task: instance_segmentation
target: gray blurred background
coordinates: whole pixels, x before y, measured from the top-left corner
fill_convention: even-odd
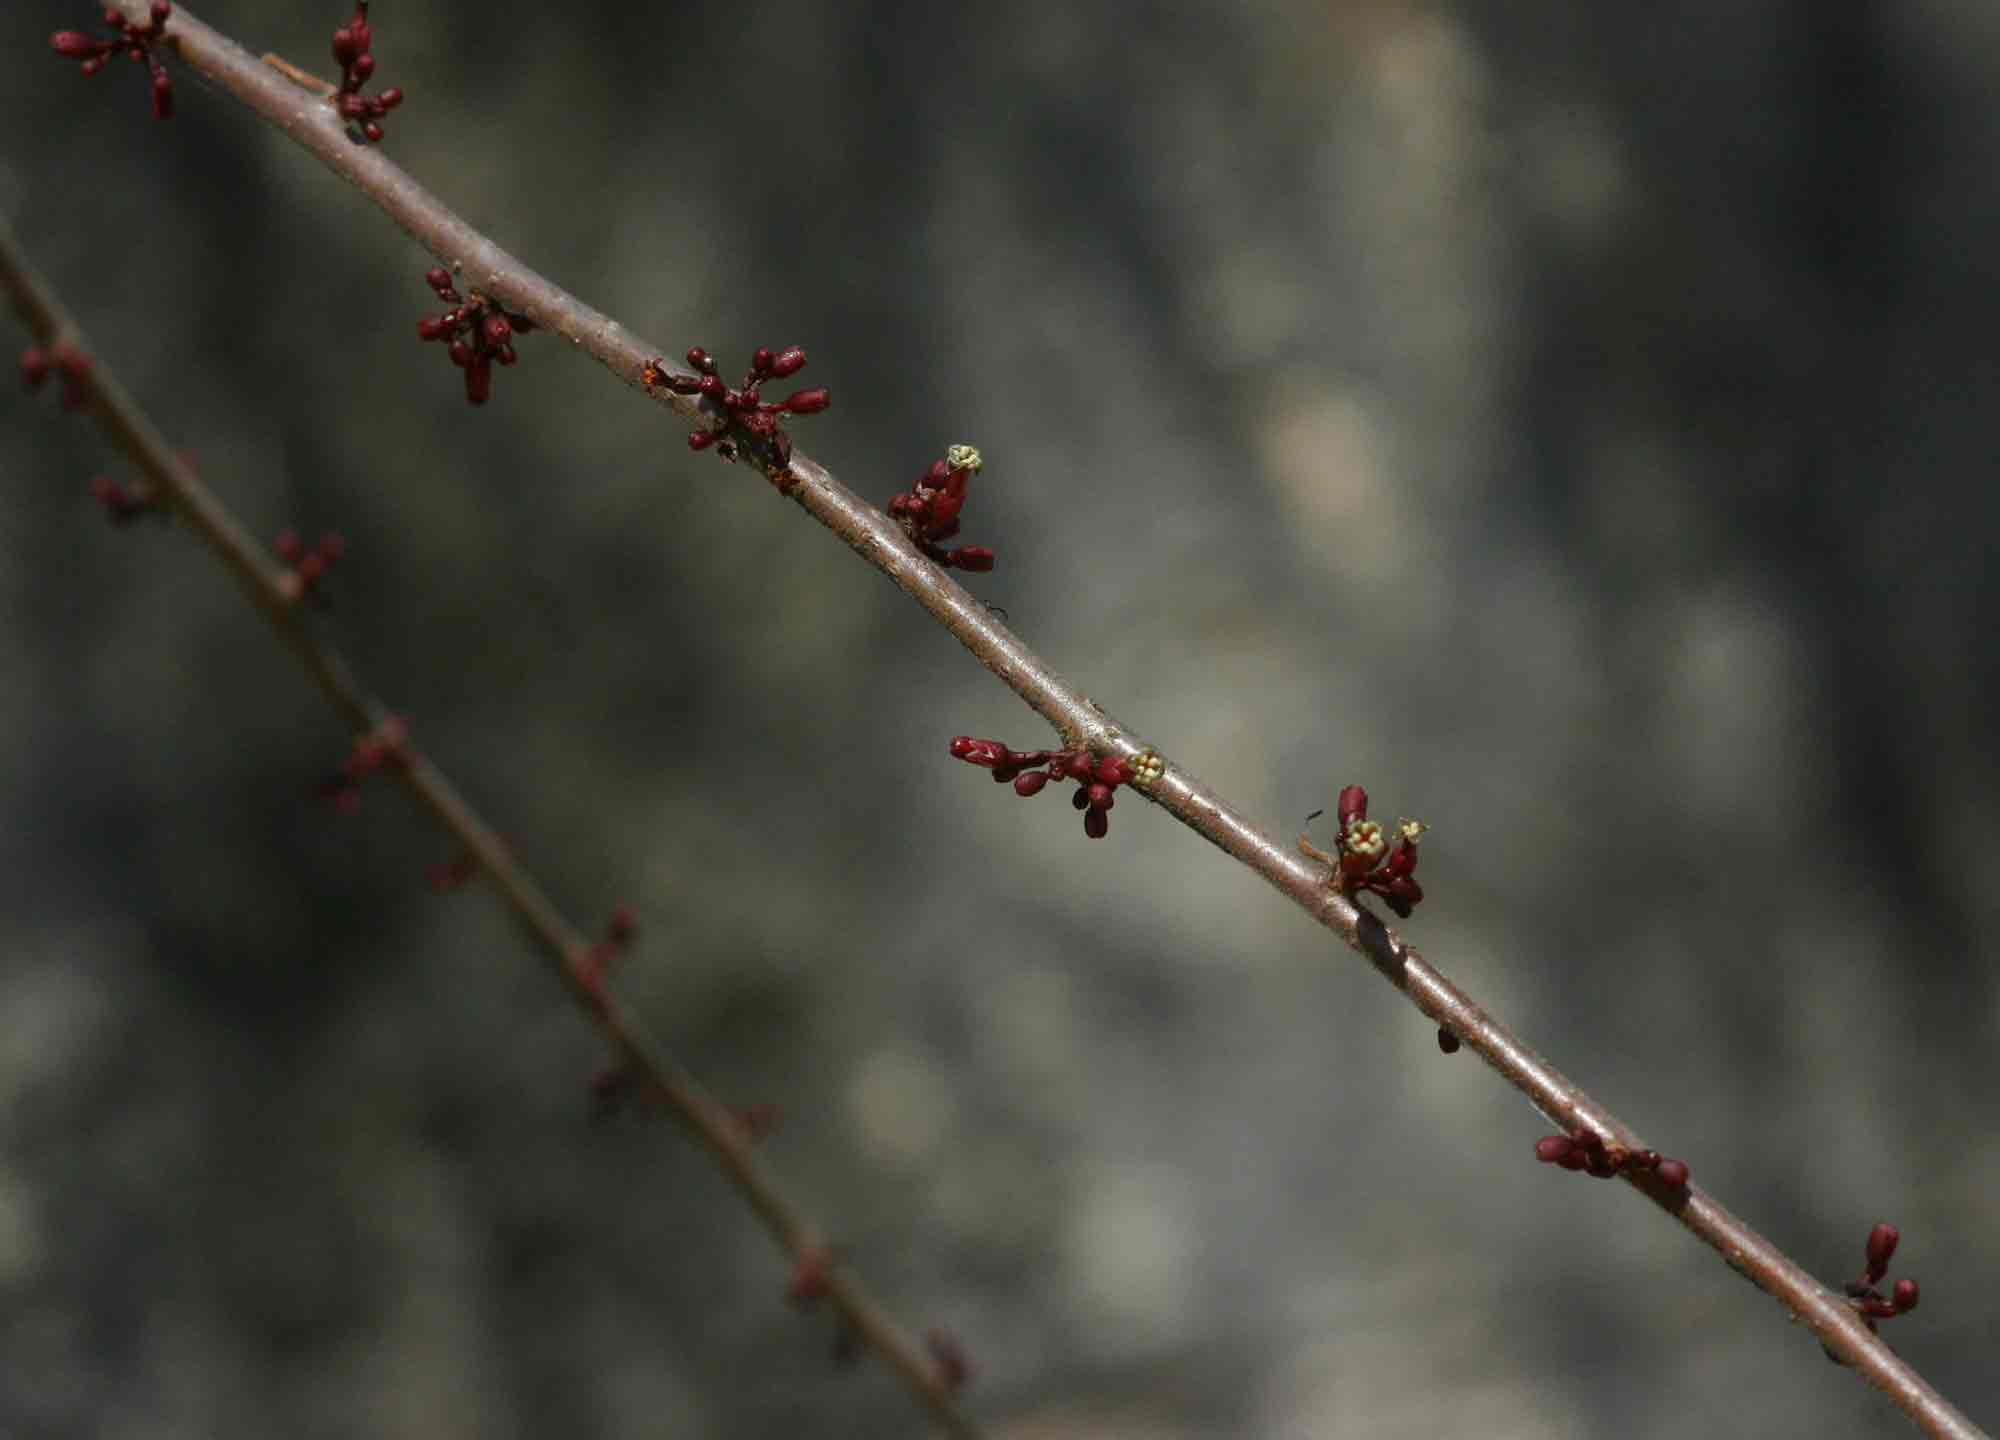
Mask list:
[[[885,500],[953,441],[985,450],[964,537],[1001,557],[973,586],[1105,707],[1283,835],[1349,780],[1434,826],[1412,938],[1436,963],[1826,1281],[1852,1277],[1870,1224],[1894,1220],[1925,1301],[1888,1338],[1978,1421],[2000,1421],[1994,693],[2000,11],[1986,0],[1467,4],[546,6],[375,6],[380,82],[406,88],[388,151],[499,242],[671,352],[803,343],[836,405],[795,433],[850,485]],[[1039,746],[1048,732],[939,630],[754,475],[686,452],[681,428],[560,345],[529,337],[482,412],[416,326],[429,259],[319,164],[181,71],[178,118],[160,126],[128,65],[87,82],[43,49],[88,3],[9,5],[0,201],[105,356],[257,532],[343,530],[328,632],[583,924],[630,902],[644,927],[623,977],[657,1029],[726,1097],[786,1108],[768,1157],[905,1322],[955,1331],[978,1367],[968,1403],[999,1437],[1822,1435],[1900,1434],[1900,1419],[1692,1239],[1630,1195],[1533,1164],[1539,1119],[1297,911],[1136,799],[1091,844],[1060,793],[1024,803],[945,754],[956,732]],[[923,1428],[881,1366],[835,1370],[828,1321],[784,1305],[785,1265],[709,1164],[664,1124],[588,1120],[598,1045],[488,895],[431,896],[421,873],[450,849],[388,786],[343,820],[311,796],[347,740],[216,567],[179,532],[105,527],[84,485],[120,463],[47,395],[0,408],[0,1434],[130,1436],[885,1436]],[[241,41],[321,69],[342,7],[213,0],[196,12]]]

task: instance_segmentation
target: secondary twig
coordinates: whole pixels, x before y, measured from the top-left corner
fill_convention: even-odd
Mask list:
[[[846,1266],[831,1265],[823,1232],[779,1189],[752,1153],[753,1136],[740,1115],[709,1096],[606,984],[592,943],[561,914],[540,886],[434,765],[412,746],[397,745],[397,763],[383,770],[397,775],[476,867],[489,875],[509,908],[547,954],[579,1005],[605,1034],[619,1063],[708,1150],[794,1263],[823,1269],[815,1297],[831,1301],[853,1332],[888,1362],[949,1434],[973,1438],[980,1433],[955,1400],[950,1375],[899,1330]],[[395,723],[386,708],[360,685],[340,656],[313,634],[300,612],[292,573],[273,565],[237,519],[178,456],[99,356],[90,353],[74,323],[27,261],[11,232],[0,222],[0,284],[38,343],[50,349],[62,343],[91,356],[87,395],[91,411],[146,480],[147,502],[182,518],[238,582],[357,738],[379,735]]]
[[[220,34],[176,8],[167,37],[190,67],[264,117],[358,188],[448,267],[547,331],[561,334],[634,386],[665,347],[641,343],[613,320],[571,296],[473,229],[379,151],[350,143],[332,106],[306,102],[299,89]],[[1163,809],[1265,878],[1372,963],[1426,1015],[1475,1051],[1567,1135],[1590,1132],[1627,1151],[1646,1148],[1632,1130],[1484,1012],[1390,930],[1327,883],[1323,872],[1255,826],[1184,769],[1170,764],[1145,793]],[[1064,744],[1132,760],[1150,749],[1075,689],[915,546],[892,519],[841,485],[821,466],[796,452],[791,461],[794,500],[907,593],[1057,730]],[[1835,1356],[1883,1391],[1929,1434],[1962,1438],[1983,1434],[1869,1331],[1852,1309],[1699,1188],[1670,1189],[1648,1171],[1627,1171],[1624,1178],[1721,1254],[1727,1263],[1773,1297]],[[696,401],[655,385],[652,397],[692,417]],[[143,0],[115,0],[130,17],[143,13]]]

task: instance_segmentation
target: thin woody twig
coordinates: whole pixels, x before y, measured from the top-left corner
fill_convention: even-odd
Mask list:
[[[571,296],[473,229],[379,151],[350,143],[331,107],[310,97],[227,39],[176,7],[167,38],[191,68],[275,125],[356,187],[449,268],[545,330],[561,334],[634,387],[662,347],[642,343],[616,322]],[[1171,764],[1144,792],[1168,813],[1256,872],[1369,961],[1423,1013],[1466,1044],[1567,1134],[1587,1130],[1628,1149],[1645,1148],[1630,1128],[1485,1013],[1399,937],[1329,884],[1325,871],[1260,830],[1186,770]],[[911,597],[1058,731],[1064,744],[1131,759],[1149,748],[1064,680],[980,603],[916,550],[896,524],[804,455],[793,455],[791,498]],[[1983,1434],[1873,1334],[1851,1307],[1699,1188],[1671,1189],[1647,1173],[1627,1173],[1623,1178],[1689,1229],[1809,1329],[1827,1351],[1877,1387],[1929,1434],[1962,1439]],[[661,386],[647,388],[653,399],[692,417],[696,402]],[[136,19],[143,0],[115,0]]]
[[[752,1153],[753,1140],[737,1114],[708,1095],[603,980],[590,941],[565,918],[514,855],[422,752],[404,743],[388,773],[398,774],[418,801],[493,882],[507,906],[546,953],[578,1004],[602,1029],[620,1066],[640,1077],[648,1097],[669,1111],[710,1154],[795,1264],[820,1266],[816,1295],[827,1299],[857,1336],[885,1359],[949,1435],[975,1438],[981,1433],[959,1406],[949,1379],[892,1321],[846,1266],[831,1265],[822,1232],[777,1186]],[[356,737],[378,734],[393,717],[361,686],[343,660],[305,625],[297,591],[227,508],[177,455],[98,355],[92,353],[46,283],[32,270],[10,230],[0,222],[0,283],[28,328],[44,348],[64,343],[90,356],[90,410],[146,480],[148,504],[165,508],[186,523],[234,577]]]

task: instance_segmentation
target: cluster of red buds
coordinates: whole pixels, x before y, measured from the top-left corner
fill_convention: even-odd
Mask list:
[[[1304,833],[1297,842],[1302,853],[1333,868],[1336,884],[1350,898],[1363,889],[1381,896],[1397,916],[1406,920],[1423,897],[1423,891],[1413,877],[1418,858],[1418,841],[1428,827],[1415,820],[1399,820],[1396,843],[1391,847],[1380,823],[1367,819],[1368,799],[1365,789],[1357,784],[1342,788],[1337,800],[1338,851],[1334,855],[1316,848]],[[1323,812],[1314,811],[1307,823]]]
[[[604,982],[611,965],[625,950],[636,935],[637,923],[636,916],[629,906],[620,905],[610,916],[604,938],[577,950],[572,959],[572,970],[579,984],[601,1011],[608,1007],[608,997],[604,989]]]
[[[463,371],[466,397],[471,405],[484,405],[491,396],[493,363],[511,367],[518,359],[512,339],[536,328],[531,318],[507,310],[495,301],[476,292],[463,297],[455,287],[450,272],[439,266],[426,272],[425,279],[437,297],[454,307],[439,315],[423,317],[417,324],[418,339],[425,342],[445,341],[451,363]]]
[[[174,105],[171,77],[154,52],[172,8],[168,0],[153,0],[146,24],[136,26],[117,10],[106,6],[103,20],[116,34],[107,38],[96,38],[74,31],[58,31],[50,36],[51,47],[62,57],[79,62],[80,71],[87,76],[97,74],[111,56],[122,53],[133,61],[146,63],[151,73],[151,101],[154,115],[163,121],[172,117]]]
[[[837,1260],[834,1251],[818,1241],[806,1241],[799,1249],[784,1293],[788,1302],[801,1309],[811,1308],[830,1293],[832,1269]],[[924,1342],[934,1364],[938,1381],[948,1392],[962,1388],[972,1377],[973,1369],[962,1344],[949,1330],[934,1326],[925,1333]],[[835,1365],[845,1367],[858,1361],[861,1351],[861,1336],[844,1318],[835,1335],[833,1355]]]
[[[1865,1270],[1860,1280],[1848,1282],[1844,1288],[1850,1305],[1861,1315],[1871,1332],[1876,1330],[1878,1321],[1894,1318],[1913,1310],[1918,1304],[1920,1292],[1916,1281],[1907,1278],[1895,1281],[1887,1298],[1877,1288],[1883,1280],[1900,1238],[1898,1228],[1886,1223],[1879,1223],[1870,1230],[1865,1249]]]
[[[465,888],[478,873],[479,867],[477,860],[470,852],[462,852],[451,860],[428,865],[425,870],[426,883],[433,892],[440,894],[451,893]]]
[[[31,347],[23,353],[20,364],[23,383],[31,393],[39,391],[52,375],[60,376],[62,387],[62,407],[73,412],[85,408],[90,401],[92,365],[89,357],[64,340],[46,349]]]
[[[357,0],[354,19],[333,33],[332,50],[335,60],[342,68],[342,78],[334,97],[334,104],[342,119],[348,123],[348,135],[357,143],[380,143],[384,134],[379,121],[400,104],[404,97],[400,87],[390,87],[371,97],[360,94],[361,87],[373,76],[375,61],[371,52],[372,30],[367,21],[368,0]]]
[[[959,531],[959,515],[966,501],[969,479],[984,467],[980,452],[970,445],[954,445],[915,482],[911,490],[897,494],[888,503],[887,512],[897,522],[919,550],[941,567],[982,573],[994,569],[994,551],[983,547],[943,548],[940,542],[953,538]]]
[[[289,568],[279,579],[279,585],[287,600],[294,603],[315,592],[318,583],[345,552],[345,541],[338,533],[328,532],[322,535],[316,545],[308,548],[295,530],[287,529],[275,537],[274,550]]]
[[[753,354],[749,369],[740,385],[730,388],[718,374],[715,359],[702,347],[691,348],[685,357],[695,375],[673,374],[664,359],[651,360],[642,370],[641,381],[649,389],[663,385],[675,394],[701,397],[708,425],[689,434],[688,445],[694,451],[713,449],[723,460],[734,463],[747,449],[781,492],[789,492],[797,480],[790,470],[792,444],[779,419],[784,415],[803,416],[825,411],[831,402],[826,388],[801,388],[777,403],[764,401],[761,387],[768,381],[785,379],[805,367],[808,358],[801,347],[793,346],[776,351],[760,346]]]
[[[1684,1189],[1689,1181],[1689,1168],[1684,1161],[1665,1157],[1653,1149],[1632,1150],[1618,1144],[1608,1144],[1592,1130],[1581,1128],[1572,1135],[1549,1135],[1536,1141],[1535,1154],[1538,1161],[1556,1165],[1566,1170],[1584,1172],[1596,1178],[1610,1178],[1627,1171],[1651,1172],[1670,1190]]]
[[[100,504],[112,526],[122,527],[141,516],[151,514],[163,520],[169,517],[167,510],[153,503],[150,486],[139,486],[129,489],[107,476],[97,476],[89,484],[90,495]]]
[[[1108,814],[1114,805],[1114,791],[1123,784],[1143,788],[1164,773],[1164,762],[1150,749],[1130,761],[1113,756],[1093,757],[1087,748],[1015,752],[999,741],[961,736],[950,740],[950,752],[955,758],[989,769],[995,782],[1012,782],[1016,794],[1027,798],[1040,792],[1052,779],[1071,779],[1079,783],[1072,800],[1074,808],[1084,812],[1084,831],[1091,839],[1103,838],[1108,832]]]
[[[371,775],[385,770],[402,768],[409,760],[407,725],[399,716],[388,715],[369,732],[356,738],[343,768],[318,786],[319,794],[343,814],[354,814],[360,809],[360,783]]]

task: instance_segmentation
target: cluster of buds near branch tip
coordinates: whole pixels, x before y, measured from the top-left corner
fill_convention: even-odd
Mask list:
[[[1888,1296],[1883,1296],[1878,1289],[1900,1240],[1900,1233],[1894,1225],[1879,1223],[1870,1230],[1865,1249],[1865,1270],[1860,1280],[1848,1282],[1844,1288],[1849,1304],[1861,1315],[1871,1332],[1876,1330],[1878,1321],[1894,1318],[1913,1310],[1918,1304],[1920,1293],[1917,1281],[1905,1278],[1895,1281]]]
[[[781,493],[787,493],[798,483],[790,468],[792,443],[779,418],[820,413],[830,406],[830,392],[824,388],[801,388],[777,403],[764,401],[761,387],[768,381],[786,379],[806,366],[807,356],[801,347],[791,346],[778,351],[760,346],[752,355],[750,367],[739,386],[730,387],[719,377],[715,360],[703,347],[693,347],[685,355],[695,374],[673,374],[664,359],[650,360],[641,372],[642,383],[649,389],[663,386],[677,395],[700,397],[709,425],[689,433],[688,447],[697,452],[710,449],[727,462],[735,462],[747,449]]]
[[[1123,784],[1143,788],[1164,773],[1164,762],[1150,749],[1130,761],[1113,756],[1093,757],[1085,747],[1063,750],[1013,751],[999,741],[961,736],[950,741],[950,753],[957,759],[989,769],[995,782],[1011,782],[1017,795],[1028,798],[1040,792],[1053,779],[1072,779],[1079,785],[1072,798],[1073,807],[1083,812],[1086,836],[1097,840],[1108,834],[1108,813],[1113,807],[1115,790]]]
[[[966,502],[969,479],[984,467],[980,452],[970,445],[952,445],[943,459],[934,462],[909,491],[899,493],[888,502],[887,511],[921,552],[941,567],[976,572],[992,571],[995,561],[994,551],[983,547],[944,548],[940,542],[953,538],[959,531],[959,515]]]
[[[1689,1182],[1689,1168],[1684,1161],[1667,1157],[1652,1149],[1629,1149],[1621,1145],[1607,1143],[1593,1131],[1580,1128],[1574,1135],[1547,1135],[1536,1142],[1535,1154],[1538,1161],[1556,1165],[1565,1170],[1584,1172],[1596,1178],[1608,1179],[1626,1171],[1651,1172],[1670,1190],[1683,1190]]]
[[[342,67],[342,77],[332,101],[348,128],[348,135],[357,143],[377,143],[385,137],[379,121],[404,100],[402,89],[390,86],[373,97],[361,95],[360,89],[374,74],[375,60],[371,52],[373,33],[367,19],[368,0],[357,0],[355,18],[333,32],[332,50],[335,61]]]
[[[454,307],[440,315],[423,317],[417,324],[418,339],[425,342],[445,341],[451,363],[463,371],[467,402],[482,406],[491,396],[493,363],[511,367],[518,358],[512,343],[514,336],[530,332],[536,327],[529,317],[506,310],[495,301],[476,292],[464,297],[456,290],[451,274],[440,266],[426,271],[425,280],[437,296]]]
[[[62,405],[65,410],[78,411],[89,404],[92,367],[89,357],[66,342],[59,342],[47,349],[32,347],[23,352],[20,365],[24,385],[30,393],[38,392],[53,374],[60,377],[62,388]]]
[[[1390,846],[1380,823],[1367,819],[1368,798],[1364,787],[1352,784],[1342,789],[1337,800],[1338,852],[1332,855],[1315,847],[1306,834],[1301,834],[1297,846],[1308,857],[1332,867],[1334,881],[1350,898],[1363,889],[1381,896],[1398,917],[1407,919],[1425,896],[1414,876],[1418,858],[1418,841],[1428,827],[1416,820],[1400,819],[1395,844]],[[1307,816],[1308,824],[1323,811]]]
[[[354,814],[360,809],[360,784],[369,776],[385,770],[400,769],[408,763],[410,754],[407,725],[398,715],[385,716],[371,731],[356,738],[341,770],[320,784],[317,792],[343,814]]]
[[[145,63],[151,74],[150,90],[153,113],[161,121],[172,117],[174,106],[172,79],[154,52],[172,8],[168,0],[153,0],[145,24],[136,26],[115,9],[106,7],[103,21],[116,32],[112,37],[96,39],[75,31],[57,31],[49,37],[52,48],[62,57],[79,62],[79,68],[85,76],[97,74],[111,56],[122,53],[135,62]]]

